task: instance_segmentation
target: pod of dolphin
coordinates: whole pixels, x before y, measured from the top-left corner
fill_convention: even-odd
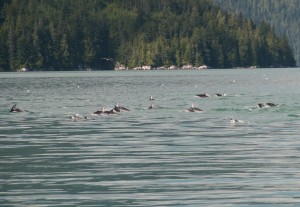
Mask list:
[[[110,109],[106,109],[103,107],[92,113],[95,115],[111,115],[116,114],[122,112],[126,112],[130,111],[129,109],[123,106],[119,105],[119,103],[117,103],[114,107]],[[268,103],[258,103],[256,106],[259,108],[267,108],[279,106],[278,105],[270,102],[266,102]],[[193,102],[190,107],[185,110],[187,112],[202,112],[203,110],[197,107],[196,107]],[[88,117],[80,115],[81,114],[75,114],[71,116],[71,119],[76,121],[79,120],[88,120]],[[11,107],[10,112],[28,112],[27,110],[20,108],[17,107],[17,104],[15,104]],[[151,105],[147,108],[150,110],[154,109],[158,109],[159,107],[152,102],[155,100],[153,96],[150,96],[149,101],[151,101]],[[211,96],[207,93],[203,93],[201,94],[196,94],[195,97],[202,98],[208,98]],[[242,121],[237,119],[231,118],[230,121],[233,124],[238,123],[242,123]],[[224,93],[217,93],[213,95],[215,96],[220,97],[227,95]]]

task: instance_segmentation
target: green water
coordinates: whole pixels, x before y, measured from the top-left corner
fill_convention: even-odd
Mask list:
[[[159,71],[108,71],[102,72],[0,73],[0,206],[258,206],[300,206],[300,184],[299,180],[300,164],[300,69],[258,69],[254,70]],[[117,102],[131,110],[113,115],[93,115],[101,107],[112,108]],[[273,108],[257,108],[257,103],[273,102],[279,105]],[[29,111],[21,113],[10,113],[9,111],[14,102],[19,107]],[[200,113],[191,113],[186,111],[192,103],[204,111]],[[75,121],[70,118],[74,113],[89,117],[88,119]],[[203,99],[195,97],[196,94],[208,92],[211,97]],[[241,120],[234,125],[229,121],[232,117]],[[226,93],[225,97],[215,97],[213,93]],[[153,110],[147,109],[152,102],[158,107]],[[148,100],[152,94],[154,101]]]

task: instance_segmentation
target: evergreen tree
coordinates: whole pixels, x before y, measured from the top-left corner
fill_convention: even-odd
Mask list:
[[[299,13],[300,5],[299,0],[225,0],[210,0],[224,9],[232,13],[238,14],[242,13],[245,17],[253,19],[257,24],[265,24],[266,21],[274,28],[277,34],[286,38],[293,48],[298,65],[300,64],[300,34],[299,29],[300,19],[300,11]],[[290,59],[291,66],[295,60]]]
[[[204,64],[217,68],[228,68],[242,66],[246,67],[256,65],[264,67],[277,66],[295,66],[293,52],[285,36],[277,36],[269,24],[263,23],[256,27],[253,22],[235,14],[229,16],[217,7],[211,4],[211,0],[174,0],[170,1],[164,0],[75,0],[71,1],[53,0],[46,1],[40,0],[3,0],[0,4],[0,71],[14,71],[22,67],[28,67],[34,70],[73,70],[85,68],[104,69],[111,69],[116,62],[122,63],[129,67],[148,65],[156,67],[163,66],[191,64],[197,66]]]

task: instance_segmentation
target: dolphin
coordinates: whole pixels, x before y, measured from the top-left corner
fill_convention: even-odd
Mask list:
[[[202,112],[203,110],[194,106],[194,105],[193,103],[190,107],[190,108],[187,109],[188,112]]]
[[[115,113],[114,109],[109,110],[105,110],[103,106],[102,109],[98,109],[95,113],[94,111],[93,114],[99,114],[97,115],[102,114],[116,114],[116,111]]]
[[[203,93],[205,94],[198,94],[195,96],[202,98],[208,98],[209,96],[209,94],[207,93]]]
[[[118,102],[113,109],[113,110],[117,112],[126,111],[131,111],[129,109],[123,106],[120,106]]]
[[[10,112],[27,112],[27,110],[24,110],[16,107],[17,104],[14,104],[11,109]]]

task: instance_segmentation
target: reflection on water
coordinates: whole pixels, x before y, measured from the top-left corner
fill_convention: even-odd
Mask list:
[[[296,206],[300,203],[299,158],[299,111],[300,107],[298,71],[290,69],[286,71],[255,70],[179,71],[122,72],[60,73],[26,73],[24,78],[19,74],[1,74],[0,117],[0,203],[4,206]],[[131,110],[108,116],[98,116],[91,113],[104,106],[108,108],[113,107],[118,102]],[[202,99],[193,97],[197,94],[207,92],[212,94],[226,92],[227,96]],[[256,103],[269,101],[279,103],[278,107],[262,109],[256,107]],[[13,103],[30,111],[26,113],[8,113]],[[205,111],[201,113],[190,113],[185,111],[193,103]],[[70,117],[76,113],[87,116],[88,120],[73,121]],[[161,107],[154,110],[147,110],[152,101]],[[244,121],[234,124],[229,121],[232,117]],[[154,101],[148,100],[151,95],[155,97]]]

